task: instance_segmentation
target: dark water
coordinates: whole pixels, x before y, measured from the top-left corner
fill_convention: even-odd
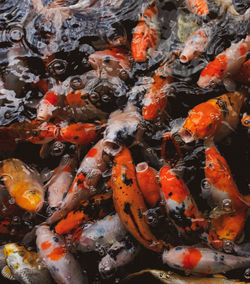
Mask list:
[[[103,7],[97,6],[86,11],[74,11],[71,15],[64,18],[38,13],[33,7],[31,1],[5,0],[0,0],[0,72],[2,84],[0,91],[0,127],[13,125],[12,123],[35,119],[37,104],[44,94],[34,83],[42,79],[50,79],[52,83],[56,80],[61,82],[74,75],[81,75],[91,70],[88,60],[89,55],[95,51],[105,49],[109,41],[119,35],[127,34],[128,42],[131,42],[132,31],[136,24],[144,0],[136,1],[131,0],[117,1],[112,5]],[[212,1],[208,1],[210,14],[205,18],[196,17],[186,10],[183,1],[169,1],[159,0],[159,14],[161,33],[161,41],[158,53],[145,63],[134,63],[132,67],[132,77],[121,86],[122,99],[112,105],[109,112],[122,107],[126,104],[127,98],[126,94],[136,85],[139,79],[146,76],[151,77],[154,71],[159,65],[166,52],[176,51],[184,44],[177,34],[184,27],[179,24],[178,17],[187,17],[189,24],[195,28],[213,21],[212,39],[205,53],[196,59],[187,64],[183,64],[177,59],[174,64],[173,75],[173,89],[170,95],[167,109],[169,116],[163,121],[156,121],[152,126],[149,122],[143,138],[153,150],[154,155],[146,153],[143,147],[136,146],[131,149],[135,162],[148,161],[151,166],[158,170],[161,168],[160,157],[161,134],[169,129],[173,120],[179,118],[185,118],[189,110],[198,104],[226,92],[224,85],[219,83],[215,88],[199,88],[196,84],[202,69],[218,54],[230,46],[232,42],[237,42],[246,37],[250,28],[249,20],[238,20],[229,13],[225,13],[219,6]],[[249,172],[249,157],[250,134],[247,128],[240,124],[235,132],[227,137],[217,145],[220,152],[227,160],[239,189],[243,195],[249,194],[250,177]],[[119,270],[113,279],[102,280],[98,274],[98,257],[95,253],[80,257],[81,264],[88,272],[90,283],[118,283],[121,278],[129,273],[148,268],[167,269],[161,263],[160,257],[143,249],[134,262],[126,267]],[[204,149],[202,141],[197,141],[191,148],[183,150],[185,165],[183,177],[199,207],[201,211],[209,209],[206,203],[200,196],[201,188],[201,182],[204,178]],[[40,146],[25,142],[21,142],[16,145],[6,143],[5,138],[0,135],[0,159],[12,157],[20,159],[26,163],[36,167],[39,172],[57,167],[61,157],[49,155],[42,160],[39,155]],[[250,2],[246,0],[234,0],[233,4],[237,12],[242,15],[250,7]],[[243,279],[244,270],[230,272],[228,276]],[[250,240],[249,220],[245,227],[245,241]],[[2,242],[15,240],[20,241],[16,236],[3,236]],[[242,107],[240,119],[245,112],[250,113],[249,103]],[[141,108],[141,100],[144,94],[135,95],[137,106]],[[75,147],[67,143],[64,153],[74,151]],[[38,217],[28,225],[33,226],[45,219]],[[53,1],[42,1],[45,7],[50,5]],[[66,6],[74,4],[78,1],[66,1]],[[0,284],[8,281],[1,278]],[[86,153],[90,146],[83,150]],[[23,219],[19,225],[23,226]],[[237,88],[242,87],[238,83]]]

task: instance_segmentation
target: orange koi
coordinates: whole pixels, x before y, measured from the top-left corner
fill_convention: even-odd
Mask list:
[[[223,207],[223,200],[227,199],[231,201],[233,210],[240,210],[245,207],[250,205],[245,201],[244,197],[240,194],[236,184],[235,183],[230,169],[226,161],[217,150],[214,145],[207,145],[205,152],[206,161],[205,162],[205,167],[204,169],[206,178],[209,184],[209,188],[208,189],[211,196],[211,199],[214,204]]]
[[[201,73],[198,82],[197,81],[198,86],[203,88],[209,86],[214,85],[218,83],[228,77],[235,74],[240,70],[241,66],[244,62],[250,49],[250,36],[248,36],[237,43],[232,44],[228,49],[216,56],[216,58],[206,66]]]
[[[135,28],[134,28],[132,41],[131,44],[131,49],[133,57],[136,62],[145,62],[149,56],[153,56],[152,55],[159,43],[160,32],[158,20],[158,10],[155,1],[151,1],[146,7],[144,4],[142,14],[139,19],[139,22]]]
[[[43,185],[38,173],[30,168],[24,163],[20,160],[16,159],[8,159],[3,161],[0,170],[0,176],[3,177],[4,183],[8,191],[11,196],[15,201],[17,205],[24,209],[28,211],[34,212],[38,212],[42,208],[44,200],[44,190]]]
[[[155,237],[150,230],[149,226],[145,220],[144,215],[147,210],[142,194],[137,184],[136,177],[135,169],[130,151],[125,147],[120,153],[115,156],[114,163],[112,171],[112,184],[113,196],[114,204],[116,211],[125,227],[139,242],[147,248],[154,251],[159,252],[163,249],[163,242]]]
[[[191,142],[197,139],[205,139],[213,137],[217,140],[219,140],[223,138],[227,135],[234,129],[237,127],[239,120],[239,115],[241,107],[243,104],[246,93],[245,91],[239,91],[237,92],[224,94],[224,95],[211,99],[194,107],[189,113],[180,131],[180,135],[182,139],[185,143]]]
[[[208,28],[204,29],[205,28],[201,28],[196,31],[189,36],[180,55],[180,60],[182,63],[186,63],[199,56],[206,48],[209,41],[209,37],[210,31]]]
[[[100,194],[93,197],[86,201],[81,202],[79,207],[68,213],[63,219],[59,221],[55,227],[56,233],[61,234],[66,234],[76,228],[80,225],[89,221],[97,220],[104,217],[108,214],[113,210],[113,201],[111,195],[104,194]]]
[[[36,231],[36,244],[39,251],[39,254],[45,264],[51,273],[51,275],[56,283],[63,283],[67,284],[74,283],[79,284],[86,283],[86,277],[82,274],[80,266],[76,261],[72,255],[67,251],[65,243],[61,236],[59,236],[50,231],[49,226],[45,225],[40,225]]]
[[[59,134],[59,127],[53,124],[48,122],[45,122],[38,124],[36,127],[37,121],[33,121],[34,125],[35,123],[35,128],[33,128],[33,130],[30,136],[31,137],[28,137],[27,141],[36,144],[45,144],[57,138]]]
[[[103,126],[91,123],[75,123],[77,124],[72,124],[61,128],[60,131],[59,135],[57,138],[58,141],[70,142],[71,143],[81,145],[86,145],[94,141],[95,141]]]
[[[161,187],[162,197],[164,201],[166,210],[170,218],[173,222],[179,232],[187,236],[192,236],[194,232],[197,234],[203,233],[207,225],[207,221],[199,211],[196,204],[191,195],[188,189],[182,180],[174,174],[172,170],[169,167],[165,166],[160,169],[159,176]]]
[[[242,125],[246,127],[250,127],[250,115],[245,114],[245,116],[244,114],[241,120]]]
[[[209,14],[209,10],[208,8],[207,1],[205,0],[185,0],[186,2],[187,8],[193,13],[199,16],[204,16]]]
[[[157,118],[157,116],[163,112],[166,106],[167,102],[167,96],[169,89],[169,87],[172,82],[172,70],[170,66],[169,62],[165,61],[156,71],[153,77],[153,81],[149,89],[146,93],[144,97],[143,103],[143,107],[142,112],[144,119],[148,120],[152,120],[156,118]]]
[[[89,56],[89,63],[91,64],[92,68],[98,71],[98,77],[105,77],[105,74],[109,76],[118,76],[123,80],[124,80],[128,79],[131,68],[131,59],[129,56],[128,51],[120,48],[110,48],[112,49],[107,49],[103,51],[97,51]]]
[[[60,207],[47,219],[47,223],[50,224],[65,216],[67,213],[77,207],[81,201],[87,200],[90,196],[95,194],[97,183],[106,167],[106,162],[103,158],[103,140],[99,140],[99,142],[93,147],[92,147],[83,159],[78,170],[71,186],[66,196],[63,200]]]
[[[249,84],[250,80],[250,59],[247,60],[247,61],[242,64],[240,69],[239,72],[236,73],[233,78],[235,80],[238,82],[246,84]]]
[[[169,250],[165,250],[162,257],[164,263],[171,267],[179,270],[188,271],[192,273],[211,274],[224,273],[233,269],[248,267],[250,263],[250,259],[246,257],[241,257],[233,255],[227,254],[206,248],[199,248],[193,247],[179,246]]]
[[[71,157],[68,155],[64,155],[66,156],[63,156],[61,161],[59,167],[54,170],[54,174],[50,180],[47,184],[48,190],[48,203],[51,208],[54,208],[59,207],[64,197],[67,193],[69,189],[74,177],[73,174],[75,169],[77,165],[76,157]]]
[[[142,193],[144,198],[146,201],[150,206],[151,207],[155,207],[158,202],[159,202],[160,198],[160,186],[156,176],[156,174],[152,168],[145,162],[143,162],[136,165],[136,176],[138,184],[139,187]]]

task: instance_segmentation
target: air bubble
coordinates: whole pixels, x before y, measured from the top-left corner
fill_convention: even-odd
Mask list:
[[[206,178],[202,180],[201,183],[201,188],[202,190],[206,190],[207,191],[211,189],[211,184],[209,179]]]

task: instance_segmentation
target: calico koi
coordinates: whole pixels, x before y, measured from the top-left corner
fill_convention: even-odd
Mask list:
[[[160,252],[163,246],[163,242],[159,240],[153,235],[145,218],[144,215],[148,211],[144,201],[143,196],[137,184],[136,177],[135,169],[130,151],[125,147],[120,153],[115,156],[114,163],[112,171],[112,185],[114,205],[117,212],[122,222],[128,231],[143,245],[147,248],[154,251]]]
[[[214,85],[218,83],[226,78],[234,75],[240,70],[241,66],[244,62],[250,49],[250,36],[248,36],[237,43],[233,43],[230,47],[223,52],[216,56],[216,58],[206,66],[201,73],[199,79],[197,83],[199,87],[203,88]]]
[[[139,21],[133,32],[133,36],[131,44],[131,49],[133,57],[136,62],[145,62],[150,55],[151,57],[153,53],[158,45],[160,36],[160,31],[158,19],[158,10],[155,1],[151,1],[148,5],[144,5]]]

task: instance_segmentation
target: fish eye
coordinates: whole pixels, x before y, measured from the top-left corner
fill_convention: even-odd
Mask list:
[[[110,63],[111,59],[111,57],[109,56],[105,56],[103,61],[106,63]]]
[[[99,101],[100,99],[100,97],[99,93],[95,92],[91,92],[89,96],[90,101],[93,103],[95,103]]]
[[[84,86],[84,84],[80,77],[76,76],[77,77],[73,77],[70,81],[70,85],[72,89],[77,90],[82,89]]]

